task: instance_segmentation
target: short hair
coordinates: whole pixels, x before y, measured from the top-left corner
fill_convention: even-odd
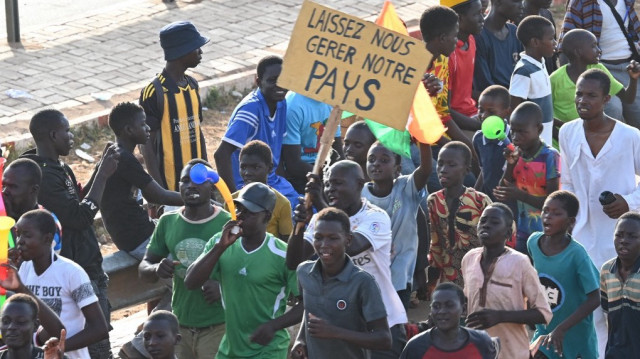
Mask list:
[[[466,14],[474,4],[476,1],[481,3],[481,1],[479,0],[469,0],[460,4],[452,6],[451,9],[453,9],[458,15],[460,17]]]
[[[28,181],[29,184],[34,185],[40,185],[42,181],[42,172],[40,166],[36,162],[31,159],[27,158],[19,158],[10,163],[9,166],[4,170],[6,171],[9,169],[24,169],[26,177],[19,180],[23,181]]]
[[[327,207],[317,213],[316,218],[316,223],[321,220],[326,221],[339,222],[345,234],[351,234],[351,228],[349,216],[342,210],[332,207]]]
[[[179,333],[179,323],[177,318],[175,314],[166,310],[157,310],[150,315],[145,322],[158,321],[162,320],[168,322],[170,329],[174,335]]]
[[[498,100],[505,109],[510,107],[511,103],[510,102],[510,95],[508,89],[503,86],[499,85],[491,85],[481,92],[480,97],[490,97]]]
[[[57,232],[57,228],[55,220],[52,214],[48,211],[44,209],[37,209],[26,212],[19,218],[23,220],[33,221],[36,227],[41,233],[46,234],[52,234],[54,237]]]
[[[240,159],[244,155],[251,155],[256,156],[268,166],[273,166],[273,161],[272,152],[269,146],[264,142],[260,140],[252,140],[244,145],[241,149],[239,155]]]
[[[548,27],[554,28],[552,23],[544,17],[537,15],[531,15],[524,18],[519,24],[516,31],[516,36],[525,47],[527,47],[532,39],[537,39],[541,40],[544,35],[545,28]]]
[[[108,124],[111,129],[116,135],[120,135],[126,126],[132,124],[135,115],[141,112],[144,112],[144,109],[139,105],[132,102],[122,102],[113,107],[109,115],[108,120]]]
[[[10,296],[7,300],[3,308],[2,309],[6,308],[8,304],[13,303],[23,303],[28,305],[31,309],[33,313],[33,318],[31,318],[35,320],[38,318],[39,308],[37,301],[29,295],[22,293],[17,293]]]
[[[438,284],[434,290],[434,293],[438,291],[446,291],[444,290],[454,291],[457,295],[460,301],[461,306],[464,308],[465,304],[466,306],[467,299],[462,288],[458,285],[452,282],[443,282],[439,284]]]
[[[420,21],[420,30],[424,41],[430,41],[441,35],[446,33],[454,29],[455,25],[458,21],[458,14],[450,8],[438,5],[426,9],[421,16]]]
[[[561,202],[564,209],[567,213],[569,217],[576,217],[578,213],[579,209],[579,201],[577,197],[572,193],[568,191],[564,190],[559,190],[550,194],[545,201],[546,202],[553,200],[557,200]]]
[[[469,165],[471,164],[472,154],[470,149],[465,143],[458,141],[450,141],[443,146],[440,151],[444,150],[445,149],[453,149],[460,152],[462,154],[465,165]]]
[[[608,95],[610,90],[611,82],[609,76],[605,72],[601,70],[596,68],[592,68],[584,72],[579,76],[578,81],[581,79],[598,81],[603,92],[603,95]]]
[[[511,230],[514,219],[514,217],[513,213],[510,208],[506,204],[498,202],[493,202],[486,207],[485,210],[492,207],[497,208],[501,210],[503,214],[503,218],[506,222],[509,229]]]
[[[35,114],[31,119],[29,125],[29,130],[32,136],[36,142],[42,140],[46,139],[50,131],[56,130],[61,126],[62,121],[65,117],[63,113],[58,110],[52,109],[45,109]]]
[[[370,149],[374,147],[379,146],[389,151],[394,157],[396,165],[400,165],[402,160],[402,156],[392,151],[378,140],[376,140],[370,147]]]
[[[349,129],[360,130],[364,131],[369,134],[371,144],[372,144],[376,141],[376,137],[375,136],[369,127],[364,120],[359,120],[350,125],[348,129],[347,128],[347,132]]]
[[[268,66],[279,64],[283,64],[283,59],[280,57],[275,55],[271,55],[269,56],[264,57],[258,62],[257,69],[257,75],[258,79],[261,79]]]
[[[511,115],[511,122],[516,118],[523,119],[528,123],[537,124],[542,124],[543,118],[543,114],[542,110],[539,105],[533,102],[529,101],[524,101],[515,108]]]
[[[627,219],[629,220],[633,220],[639,223],[640,225],[640,213],[633,211],[629,211],[620,216],[616,222],[616,226],[623,220]]]
[[[570,59],[574,59],[574,50],[582,46],[587,39],[595,37],[590,31],[583,29],[572,29],[566,33],[562,39],[561,47],[561,51]]]

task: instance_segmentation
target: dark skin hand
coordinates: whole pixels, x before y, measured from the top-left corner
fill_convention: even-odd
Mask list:
[[[63,359],[64,357],[66,336],[66,330],[62,329],[60,333],[60,338],[52,337],[46,341],[43,347],[44,355],[44,359]]]
[[[216,280],[208,279],[202,287],[203,294],[207,303],[212,304],[221,299],[221,295],[219,283]]]
[[[430,96],[433,97],[437,95],[441,90],[442,92],[443,85],[441,81],[434,74],[430,73],[425,73],[422,78],[422,82]]]
[[[487,329],[501,323],[514,323],[531,325],[545,323],[545,319],[541,312],[536,309],[532,309],[516,311],[507,311],[487,309],[482,309],[484,310],[477,311],[468,315],[466,322],[467,326],[476,329]]]
[[[629,206],[625,199],[619,194],[614,194],[616,200],[608,205],[603,205],[603,212],[608,216],[613,219],[617,219],[623,214],[629,211]]]
[[[563,356],[563,344],[564,337],[567,331],[594,311],[600,305],[600,298],[598,290],[590,292],[587,296],[587,300],[580,305],[569,317],[559,324],[552,332],[545,336],[541,344],[545,346],[548,350],[552,346],[554,347],[554,351],[561,356]]]

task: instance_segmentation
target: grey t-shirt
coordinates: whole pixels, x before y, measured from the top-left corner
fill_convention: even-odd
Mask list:
[[[317,261],[306,261],[300,264],[297,269],[298,283],[301,289],[305,311],[303,321],[307,321],[310,313],[332,325],[355,331],[367,332],[366,323],[388,317],[387,316],[380,290],[374,278],[367,272],[353,264],[351,258],[345,256],[345,268],[336,276],[323,282],[321,271],[321,262]],[[360,359],[369,358],[368,350],[342,340],[337,340],[314,338],[305,329],[305,337],[309,359],[321,358]]]
[[[372,183],[368,183],[362,188],[361,196],[365,198],[371,203],[386,211],[391,220],[392,238],[391,261],[391,275],[392,283],[396,291],[407,289],[407,284],[412,284],[417,255],[418,240],[416,216],[420,203],[425,198],[426,192],[423,188],[419,192],[415,186],[413,174],[398,177],[394,182],[391,193],[385,197],[376,197],[370,192],[369,187]]]

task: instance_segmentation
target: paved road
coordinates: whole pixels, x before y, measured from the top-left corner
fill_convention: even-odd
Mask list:
[[[27,33],[32,30],[60,23],[62,19],[65,22],[75,19],[82,18],[108,11],[113,8],[126,6],[128,2],[136,1],[138,2],[147,0],[39,0],[19,0],[18,3],[20,27],[22,34]],[[6,41],[6,16],[4,10],[0,18],[0,39]]]

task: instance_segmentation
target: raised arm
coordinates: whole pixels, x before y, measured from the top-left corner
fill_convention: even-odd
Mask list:
[[[418,143],[420,151],[420,163],[419,167],[415,169],[414,174],[414,182],[417,191],[423,190],[426,185],[432,169],[432,155],[431,146],[427,144]]]
[[[179,192],[171,191],[167,190],[159,185],[155,180],[151,180],[142,190],[142,195],[148,202],[158,204],[162,204],[174,206],[182,206],[184,203]]]

